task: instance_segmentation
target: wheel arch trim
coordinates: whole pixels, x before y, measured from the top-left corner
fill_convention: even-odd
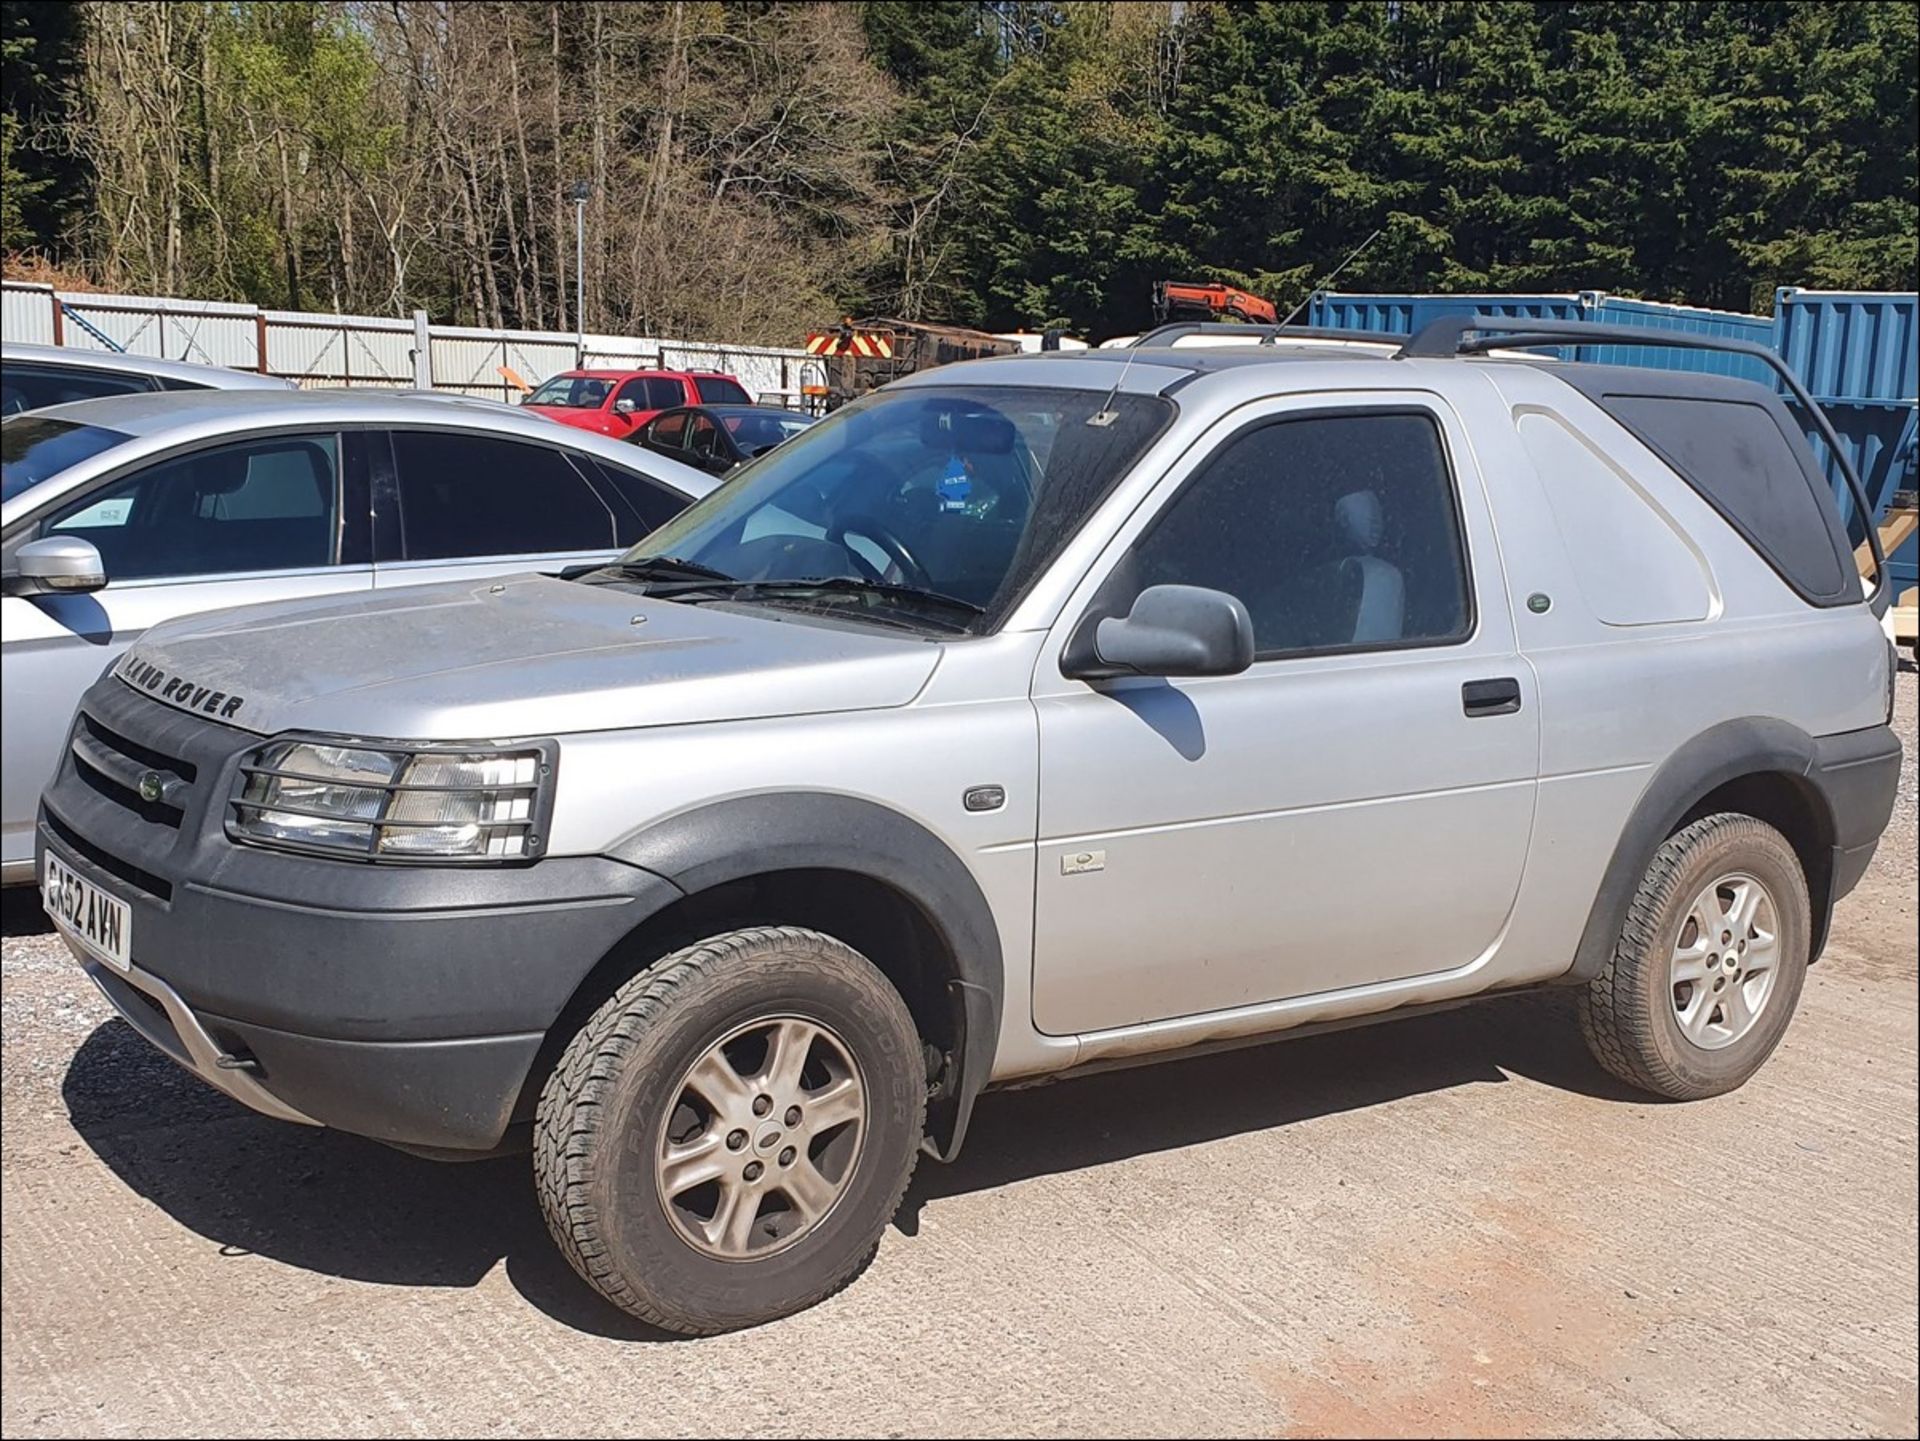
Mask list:
[[[690,897],[729,883],[791,870],[840,870],[865,876],[886,885],[915,905],[939,937],[953,966],[947,983],[959,1036],[951,1058],[955,1074],[947,1093],[929,1106],[928,1126],[932,1152],[941,1160],[953,1159],[963,1139],[974,1101],[991,1072],[1004,1006],[1004,958],[994,914],[974,875],[955,851],[918,821],[870,800],[827,792],[779,792],[730,798],[685,811],[631,832],[605,854],[658,875]]]
[[[1858,829],[1851,816],[1844,816],[1822,774],[1827,767],[1860,764],[1849,752],[1861,749],[1860,738],[1873,750],[1883,733],[1898,753],[1888,728],[1818,739],[1788,722],[1768,717],[1747,717],[1719,723],[1680,746],[1654,772],[1625,823],[1602,878],[1564,982],[1584,983],[1599,975],[1611,953],[1635,893],[1658,848],[1703,798],[1730,782],[1757,775],[1777,775],[1797,783],[1813,807],[1822,846],[1834,848],[1838,831]],[[1824,906],[1816,897],[1812,956],[1819,955],[1835,895],[1827,895]],[[1867,839],[1877,838],[1884,814]],[[1839,836],[1841,843],[1852,843],[1852,836]]]

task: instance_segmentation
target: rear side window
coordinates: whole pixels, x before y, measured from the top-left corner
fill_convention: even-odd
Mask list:
[[[687,398],[683,384],[680,380],[666,377],[652,377],[644,381],[646,401],[646,408],[659,410],[679,406],[685,403]]]
[[[1125,614],[1140,591],[1157,584],[1184,584],[1214,588],[1239,597],[1250,613],[1259,657],[1447,643],[1465,638],[1472,628],[1467,576],[1450,468],[1436,423],[1427,413],[1383,412],[1284,419],[1235,435],[1204,463],[1117,568],[1101,595],[1100,613]]]
[[[147,392],[153,388],[145,377],[77,367],[44,365],[32,362],[8,361],[0,375],[0,415],[10,415],[69,402],[102,397]]]
[[[1608,392],[1600,398],[1605,409],[1688,481],[1805,600],[1830,604],[1860,600],[1861,592],[1843,558],[1851,557],[1827,483],[1815,471],[1803,441],[1786,431],[1772,406],[1744,400]]]
[[[735,381],[729,377],[703,376],[694,378],[700,402],[707,404],[752,404],[752,397]]]
[[[416,560],[603,550],[616,546],[613,515],[566,455],[543,446],[483,436],[435,432],[396,432],[393,437],[404,558]]]

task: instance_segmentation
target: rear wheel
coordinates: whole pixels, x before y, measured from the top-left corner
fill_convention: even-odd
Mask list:
[[[1603,1066],[1632,1085],[1675,1099],[1695,1099],[1734,1090],[1756,1072],[1784,1035],[1804,983],[1811,932],[1809,892],[1797,855],[1779,831],[1751,817],[1724,812],[1701,819],[1674,835],[1659,849],[1633,902],[1613,956],[1582,995],[1580,1013],[1588,1044]]]
[[[538,1103],[535,1179],[551,1232],[578,1272],[617,1306],[663,1328],[698,1334],[750,1326],[806,1308],[843,1286],[863,1269],[903,1194],[918,1152],[924,1119],[924,1067],[915,1026],[897,991],[867,959],[829,936],[795,928],[756,928],[719,936],[666,957],[616,992],[571,1041]]]

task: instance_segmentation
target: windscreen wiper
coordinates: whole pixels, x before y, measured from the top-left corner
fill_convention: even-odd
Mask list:
[[[918,610],[927,618],[961,632],[968,628],[966,623],[924,614],[928,611],[942,611],[971,619],[984,614],[984,608],[968,600],[921,587],[845,576],[798,579],[732,580],[721,581],[669,580],[665,584],[649,586],[648,593],[674,599],[687,600],[709,595],[717,599],[737,599],[745,596],[803,598],[824,594],[875,595],[904,608]]]
[[[821,579],[786,583],[810,591],[820,591],[874,594],[912,606],[943,610],[964,615],[971,619],[985,614],[985,608],[966,599],[930,589],[911,585],[869,580],[856,577],[833,577]]]
[[[699,563],[669,556],[651,556],[627,560],[583,564],[565,568],[558,573],[561,580],[572,580],[595,574],[604,573],[628,580],[684,582],[709,582],[732,583],[735,579],[718,570]]]

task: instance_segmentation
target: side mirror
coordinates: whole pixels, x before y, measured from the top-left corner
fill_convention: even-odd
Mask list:
[[[1184,585],[1156,585],[1141,592],[1126,617],[1110,616],[1081,628],[1063,654],[1062,669],[1069,677],[1090,680],[1127,675],[1190,677],[1238,674],[1250,667],[1255,654],[1251,619],[1242,601],[1220,590]]]
[[[638,410],[637,402],[631,398],[622,398],[615,399],[613,406],[614,412],[622,414],[628,414]]]
[[[12,594],[81,593],[100,590],[108,583],[103,561],[95,545],[81,537],[50,536],[26,543],[16,552],[14,573],[8,578],[7,590]]]

